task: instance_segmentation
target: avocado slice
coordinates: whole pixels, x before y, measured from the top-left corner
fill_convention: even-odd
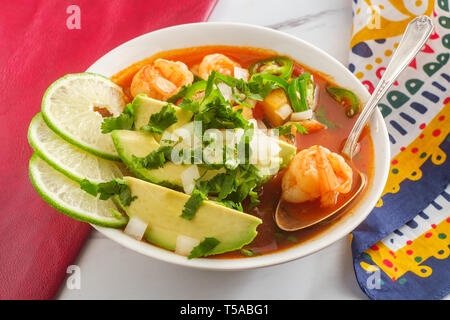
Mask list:
[[[202,241],[206,237],[213,237],[221,242],[208,254],[210,255],[222,253],[239,249],[253,240],[257,234],[256,227],[263,222],[257,217],[228,208],[206,199],[198,209],[195,216],[191,221],[180,217],[184,205],[190,196],[177,191],[130,177],[124,177],[133,196],[138,196],[125,210],[130,217],[137,217],[148,224],[144,237],[147,241],[169,250],[175,250],[177,235],[188,236]]]
[[[141,127],[148,124],[150,117],[152,114],[160,112],[163,106],[167,105],[167,102],[157,100],[150,98],[143,94],[138,94],[134,99],[132,103],[134,112],[135,124],[135,130],[140,130]],[[178,121],[168,128],[166,130],[172,131],[180,127],[189,122],[192,117],[192,112],[184,110],[174,105],[175,113]],[[160,135],[155,134],[155,139],[159,142]]]
[[[175,164],[171,162],[167,162],[162,168],[152,169],[139,168],[135,167],[132,160],[132,156],[141,157],[145,157],[151,152],[159,148],[160,144],[156,140],[154,135],[146,132],[125,130],[114,130],[111,134],[112,139],[119,156],[126,165],[137,177],[146,181],[154,183],[178,190],[182,190],[182,186],[181,173],[193,165],[185,164]],[[294,155],[296,151],[296,147],[279,139],[278,143],[281,148],[279,155],[282,160],[280,170],[287,166]],[[224,172],[224,169],[216,170],[210,170],[204,175],[206,169],[199,166],[198,169],[201,177],[205,181],[210,179],[219,173]],[[273,176],[269,175],[262,180],[266,182]]]
[[[139,131],[119,130],[114,130],[111,134],[112,139],[119,156],[126,165],[138,178],[175,189],[181,189],[182,185],[181,175],[184,170],[188,169],[192,165],[175,164],[171,162],[167,162],[162,168],[152,169],[139,168],[135,166],[132,160],[132,156],[141,157],[145,157],[151,152],[159,148],[160,144],[155,139],[154,135],[149,133]]]

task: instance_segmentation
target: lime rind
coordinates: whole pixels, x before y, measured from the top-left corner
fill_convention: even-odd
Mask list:
[[[52,130],[65,140],[78,147],[102,158],[110,160],[120,161],[109,134],[102,134],[100,126],[102,121],[101,116],[93,110],[89,110],[86,106],[92,104],[92,108],[97,103],[107,108],[114,116],[118,116],[125,105],[124,95],[121,88],[107,78],[101,75],[92,73],[79,73],[77,74],[69,74],[57,80],[48,88],[44,94],[41,107],[43,119]],[[74,115],[73,112],[66,112],[59,110],[68,118],[64,120],[73,128],[82,125],[86,127],[91,125],[94,132],[89,133],[87,130],[82,130],[86,137],[81,137],[69,132],[68,127],[64,127],[61,123],[58,126],[58,121],[50,109],[51,99],[57,90],[62,88],[71,81],[82,80],[86,80],[86,85],[89,86],[93,84],[104,85],[118,95],[111,104],[105,104],[106,101],[91,101],[91,98],[96,96],[103,90],[98,90],[90,87],[83,92],[70,93],[70,99],[76,99],[83,101],[81,109],[87,110]],[[85,93],[91,94],[91,97],[85,97]],[[60,101],[57,103],[62,104],[62,108],[67,107]],[[86,139],[96,140],[87,143]],[[63,89],[61,93],[63,95],[67,93]],[[81,105],[77,102],[73,104]],[[110,107],[115,104],[115,108]]]
[[[81,190],[79,183],[73,181],[61,173],[54,169],[36,154],[33,154],[29,163],[29,173],[32,184],[44,201],[60,212],[77,220],[90,223],[101,226],[108,227],[120,228],[126,225],[128,221],[127,217],[123,216],[119,218],[116,213],[112,213],[110,209],[116,209],[117,208],[112,199],[106,200],[101,200],[97,197],[94,197]],[[52,195],[50,188],[56,189],[60,192],[58,197]],[[78,201],[79,207],[75,206],[68,201],[74,202],[74,199]],[[52,183],[45,183],[43,175],[51,176],[46,180]]]
[[[92,182],[97,183],[109,181],[116,178],[120,178],[128,171],[123,163],[113,161],[100,158],[73,145],[67,142],[49,128],[44,121],[41,114],[39,112],[31,121],[28,132],[28,141],[36,153],[51,166],[71,179],[80,183],[83,179],[87,179]]]

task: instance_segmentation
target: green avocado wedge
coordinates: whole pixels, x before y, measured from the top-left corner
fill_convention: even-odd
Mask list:
[[[132,159],[133,155],[137,157],[145,157],[151,152],[159,148],[160,144],[155,139],[153,134],[138,131],[120,130],[114,130],[111,135],[113,142],[120,157],[130,171],[134,173],[138,178],[167,187],[181,190],[182,186],[181,174],[192,165],[175,164],[171,162],[167,162],[162,168],[152,169],[139,168],[133,163]]]
[[[134,112],[135,126],[135,130],[140,130],[143,126],[147,125],[151,116],[156,113],[160,112],[163,106],[167,105],[167,102],[157,100],[150,98],[143,94],[138,94],[134,99],[132,103]],[[173,106],[177,118],[177,122],[170,126],[167,130],[172,131],[180,127],[189,122],[192,117],[192,112],[184,110],[174,105]],[[159,142],[160,135],[155,134],[155,139]]]
[[[175,164],[171,162],[167,162],[162,168],[154,169],[137,168],[132,160],[133,156],[140,157],[145,157],[151,152],[158,149],[160,145],[156,140],[153,134],[139,131],[121,130],[114,130],[111,134],[112,140],[119,155],[130,171],[134,173],[140,179],[178,190],[182,190],[182,183],[181,174],[192,165],[186,164]],[[296,147],[281,140],[277,140],[281,149],[279,155],[282,160],[280,170],[286,167],[296,152]],[[201,180],[205,181],[210,179],[219,173],[224,172],[224,169],[214,170],[210,170],[205,174],[205,169],[199,166],[199,174],[202,176]],[[264,182],[270,180],[273,175],[270,175],[264,178]]]
[[[215,238],[221,242],[207,255],[212,255],[237,250],[252,241],[257,234],[256,228],[263,221],[254,216],[231,209],[207,200],[199,207],[194,218],[190,221],[180,217],[185,203],[189,199],[189,195],[131,177],[124,177],[133,195],[138,197],[126,209],[126,213],[131,217],[136,217],[149,224],[143,237],[148,241],[168,250],[175,250],[178,235],[183,235],[202,241],[206,236]]]

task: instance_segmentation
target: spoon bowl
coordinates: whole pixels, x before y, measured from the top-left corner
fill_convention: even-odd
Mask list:
[[[328,211],[324,208],[319,216],[316,212],[309,212],[307,211],[300,214],[295,214],[292,209],[293,206],[281,199],[280,200],[277,205],[274,217],[276,223],[279,228],[285,231],[295,231],[306,228],[324,221],[342,210],[356,198],[367,185],[367,178],[365,174],[355,169],[354,170],[357,180],[356,184],[357,188],[349,197],[346,197],[342,204],[336,209]]]

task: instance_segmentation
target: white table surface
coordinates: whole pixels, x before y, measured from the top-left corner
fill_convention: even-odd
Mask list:
[[[94,230],[75,263],[81,269],[81,288],[70,290],[63,284],[58,299],[258,299],[366,299],[355,280],[348,237],[317,253],[302,259],[277,266],[247,271],[226,272],[198,270],[172,265],[146,257],[125,248],[106,238]],[[272,27],[299,37],[323,49],[347,66],[352,15],[351,14],[351,0],[220,0],[210,18],[210,21],[242,22]]]

